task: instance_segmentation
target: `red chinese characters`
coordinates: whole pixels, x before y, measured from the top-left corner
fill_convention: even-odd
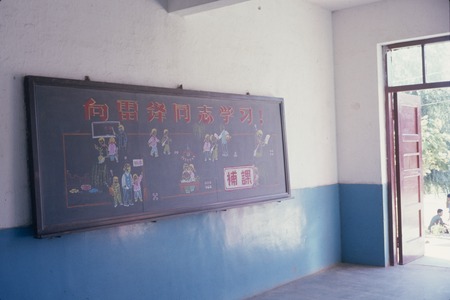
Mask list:
[[[162,123],[168,119],[174,123],[183,122],[187,124],[191,122],[191,104],[175,103],[167,104],[162,102],[154,101],[146,103],[147,121],[150,122],[156,121]],[[198,123],[202,123],[208,125],[212,124],[216,122],[215,117],[217,114],[222,120],[220,124],[227,125],[234,119],[235,107],[223,105],[217,108],[203,104],[205,105],[196,106]],[[139,106],[140,102],[137,100],[121,100],[116,100],[117,117],[115,119],[119,121],[139,121]],[[108,121],[110,117],[109,106],[106,104],[99,104],[93,98],[89,98],[83,106],[84,110],[84,116],[85,120],[90,120],[94,119],[102,121]],[[252,107],[239,107],[238,109],[240,114],[239,121],[252,126],[254,121]],[[259,124],[263,125],[262,111],[259,109]],[[168,105],[172,105],[172,111],[168,110]]]
[[[90,120],[95,117],[97,117],[102,121],[107,121],[109,117],[109,110],[108,105],[104,104],[96,104],[96,102],[93,98],[89,98],[85,103],[83,106],[84,108],[84,114],[85,120]]]
[[[241,117],[240,120],[242,123],[247,122],[248,124],[252,124],[253,120],[253,118],[252,109],[247,107],[248,108],[240,108]]]
[[[232,118],[234,114],[234,110],[232,107],[228,106],[221,106],[220,109],[220,116],[221,116],[223,120],[225,125],[229,124],[230,120],[231,116]]]
[[[225,168],[224,171],[225,190],[230,190],[241,189],[252,188],[255,184],[255,166],[240,166],[238,167],[233,167]]]
[[[253,184],[253,169],[243,169],[240,174],[241,178],[241,182],[243,186],[252,186]]]
[[[165,118],[167,113],[166,106],[164,103],[155,102],[151,102],[147,105],[148,119],[149,123],[155,119],[162,123]]]
[[[117,108],[119,116],[119,120],[124,120],[137,121],[138,119],[138,105],[137,101],[127,100],[117,100]]]
[[[174,103],[173,106],[174,111],[175,115],[175,122],[179,122],[180,120],[184,120],[186,124],[187,123],[190,123],[191,119],[190,105],[186,104],[180,104]]]
[[[198,106],[199,112],[198,117],[198,121],[199,123],[210,124],[214,122],[214,118],[212,114],[212,107],[211,107],[204,105],[199,107]]]

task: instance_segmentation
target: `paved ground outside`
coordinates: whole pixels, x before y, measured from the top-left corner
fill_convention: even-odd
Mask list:
[[[447,194],[428,194],[424,196],[424,229],[426,233],[425,238],[425,257],[420,259],[417,263],[422,264],[432,265],[446,267],[450,267],[450,234],[432,235],[426,231],[432,217],[437,214],[437,209],[442,208],[444,211],[442,218],[444,222],[450,225],[448,209],[446,207]]]

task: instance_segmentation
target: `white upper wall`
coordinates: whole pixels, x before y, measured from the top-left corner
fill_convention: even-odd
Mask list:
[[[0,102],[2,106],[0,113],[0,161],[2,168],[0,179],[0,229],[31,224],[31,210],[27,172],[23,75],[34,75],[79,79],[87,75],[94,81],[100,81],[176,88],[180,83],[187,89],[283,97],[285,101],[290,176],[292,188],[312,187],[337,183],[331,12],[306,2],[295,0],[253,0],[214,10],[184,17],[167,13],[158,0],[115,1],[65,0],[54,1],[2,0],[0,4]]]
[[[333,13],[333,22],[335,71],[338,157],[339,183],[372,183],[379,184],[386,181],[386,165],[385,108],[383,90],[379,88],[379,80],[377,54],[377,44],[382,43],[449,32],[449,0],[387,0],[367,5],[339,11]]]
[[[331,23],[331,13],[312,5],[294,0],[278,2],[270,1],[253,1],[186,17],[186,43],[180,64],[184,67],[182,80],[190,89],[201,89],[204,85],[213,90],[226,90],[238,93],[248,93],[281,97],[285,99],[285,112],[286,116],[291,182],[292,188],[307,187],[336,183],[337,179],[335,148],[335,119]],[[229,78],[223,82],[224,73]],[[197,68],[205,72],[196,72]]]

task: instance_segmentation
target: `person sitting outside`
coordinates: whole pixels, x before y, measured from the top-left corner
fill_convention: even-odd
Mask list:
[[[443,211],[442,209],[438,209],[437,211],[437,215],[433,216],[428,227],[428,229],[431,233],[436,234],[445,233],[449,233],[447,227],[446,229],[445,224],[443,221],[441,217],[443,215]]]
[[[448,194],[447,197],[446,205],[448,209],[449,215],[448,219],[450,222],[450,194]]]

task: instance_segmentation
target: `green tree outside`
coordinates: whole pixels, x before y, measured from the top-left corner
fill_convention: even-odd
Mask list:
[[[421,97],[422,105],[421,113],[422,115],[421,125],[422,129],[422,166],[424,178],[425,192],[430,193],[450,193],[450,88],[438,89],[422,90],[415,92]]]

